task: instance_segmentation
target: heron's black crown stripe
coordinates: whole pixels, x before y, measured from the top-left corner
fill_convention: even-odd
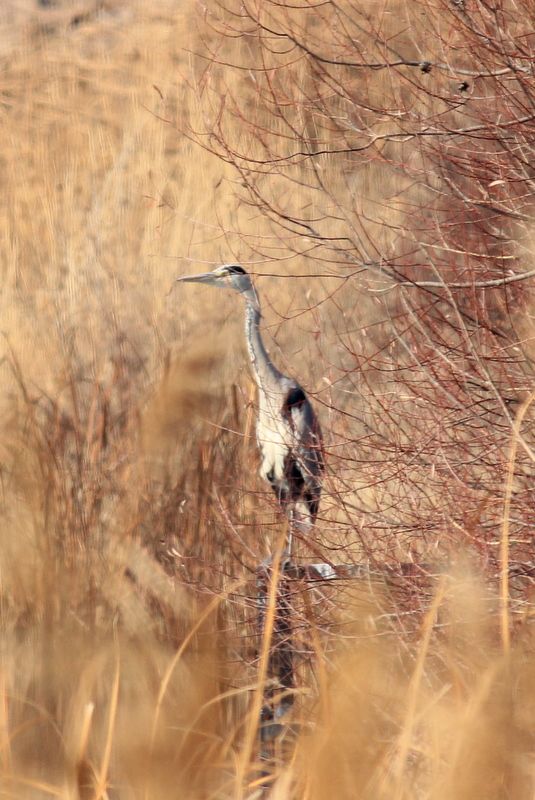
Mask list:
[[[227,268],[229,273],[234,274],[246,274],[246,272],[241,266],[237,265],[232,265]]]

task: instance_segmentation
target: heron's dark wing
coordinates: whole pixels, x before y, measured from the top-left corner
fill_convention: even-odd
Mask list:
[[[288,477],[291,481],[292,474],[300,476],[300,481],[294,481],[294,487],[299,483],[299,490],[295,493],[304,500],[309,510],[313,521],[318,513],[324,467],[323,441],[319,423],[311,405],[301,387],[293,387],[287,394],[282,412],[289,428],[291,450],[288,456]]]
[[[317,419],[310,406],[312,414],[306,424],[306,436],[297,436],[294,448],[297,463],[303,477],[304,484],[303,495],[313,520],[316,518],[318,512],[322,486],[324,468],[323,441],[320,427]]]

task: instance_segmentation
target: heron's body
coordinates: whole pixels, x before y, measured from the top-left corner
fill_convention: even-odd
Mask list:
[[[178,279],[183,281],[202,282],[214,285],[225,285],[244,295],[246,302],[246,340],[258,392],[257,438],[261,456],[260,474],[271,486],[283,508],[291,513],[292,518],[301,528],[313,525],[318,511],[324,465],[321,430],[313,409],[303,389],[296,381],[280,372],[271,361],[264,345],[260,332],[261,312],[257,296],[249,276],[237,265],[225,265],[210,273]]]

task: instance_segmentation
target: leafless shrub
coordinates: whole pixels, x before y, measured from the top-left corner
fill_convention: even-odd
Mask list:
[[[269,245],[249,241],[254,259],[292,258],[294,276],[319,276],[308,326],[319,324],[318,340],[329,390],[321,389],[317,401],[335,409],[329,459],[333,475],[333,510],[324,511],[326,525],[318,537],[335,548],[345,527],[344,554],[372,559],[442,557],[460,545],[478,549],[484,562],[496,566],[503,509],[503,482],[515,414],[533,389],[532,327],[533,61],[531,35],[525,28],[527,6],[441,3],[423,8],[391,3],[381,14],[367,3],[232,4],[206,10],[206,22],[216,33],[206,40],[198,88],[211,112],[204,129],[191,128],[199,143],[234,167],[243,188],[242,201],[272,221]],[[515,468],[511,540],[517,557],[529,557],[531,549],[533,435],[530,410],[525,418]],[[336,534],[328,534],[328,518],[336,519]],[[322,321],[333,324],[328,339]]]

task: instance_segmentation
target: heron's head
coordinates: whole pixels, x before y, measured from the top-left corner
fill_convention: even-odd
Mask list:
[[[258,308],[258,299],[250,277],[241,266],[234,264],[220,266],[210,272],[187,276],[182,276],[176,279],[179,282],[183,282],[202,283],[208,285],[230,289],[242,294],[254,306]]]

